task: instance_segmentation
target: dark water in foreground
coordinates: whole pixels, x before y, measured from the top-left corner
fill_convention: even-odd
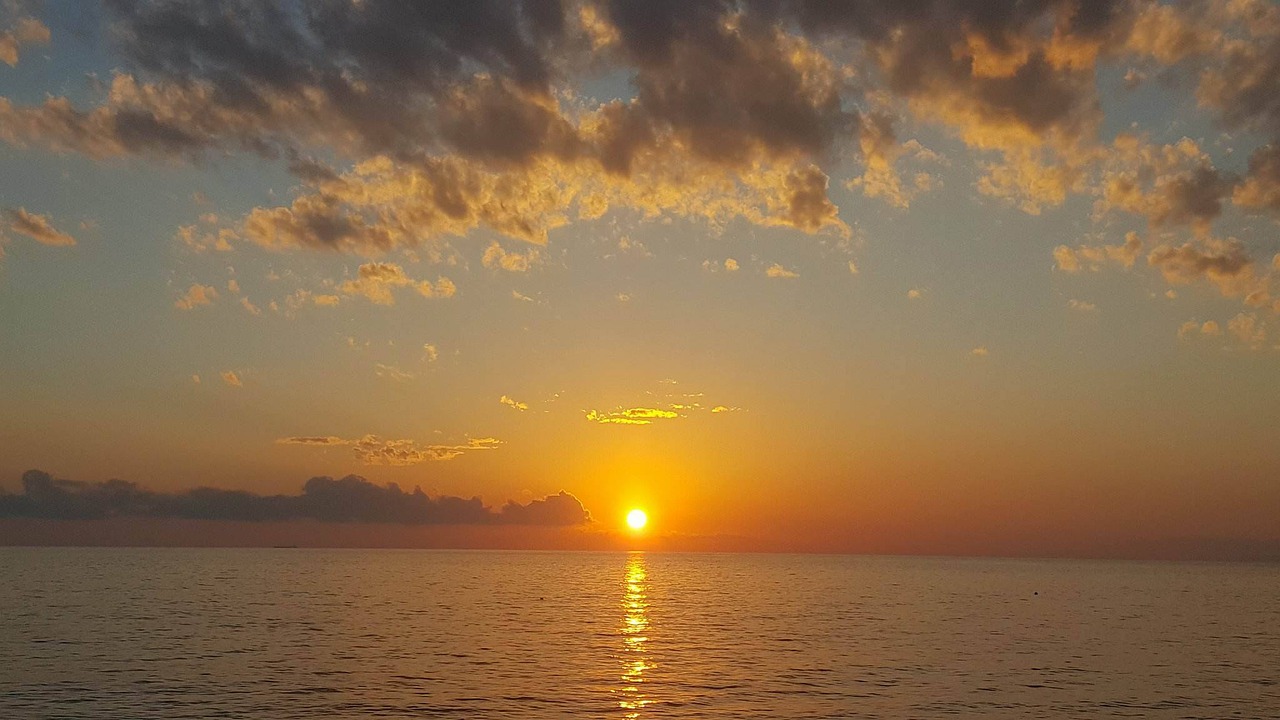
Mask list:
[[[1170,718],[1280,717],[1280,566],[1093,563],[746,555],[681,555],[279,550],[0,549],[0,718],[734,718],[1147,717]]]

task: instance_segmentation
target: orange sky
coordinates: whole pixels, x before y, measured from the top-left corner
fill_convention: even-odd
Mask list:
[[[1123,556],[1255,555],[1253,544],[1279,543],[1280,411],[1280,111],[1280,8],[1261,0],[989,3],[980,13],[965,4],[714,2],[663,6],[617,0],[415,6],[367,2],[251,5],[235,16],[197,4],[162,13],[155,4],[0,3],[0,322],[0,542],[266,542],[298,532],[305,543],[622,548],[639,540],[618,533],[631,506],[651,511],[650,547],[960,554]],[[298,498],[308,478],[354,476],[439,498],[479,498],[491,511],[480,530],[396,495],[368,516],[402,523],[326,530],[308,500],[244,500],[282,526],[198,524],[191,517],[245,520],[242,506],[211,511],[187,493],[196,487]],[[500,515],[509,500],[522,508],[565,491],[579,503],[566,515]],[[115,477],[137,484],[127,503],[96,485]],[[32,468],[52,476],[47,497],[21,484]]]

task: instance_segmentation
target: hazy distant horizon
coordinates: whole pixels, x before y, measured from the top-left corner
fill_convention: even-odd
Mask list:
[[[791,553],[988,558],[1280,562],[1280,539],[1171,537],[1147,539],[1114,539],[1099,546],[1054,546],[1020,537],[1005,538],[1002,544],[966,548],[964,537],[922,546],[906,537],[901,544],[858,548],[830,538],[826,544],[797,545],[776,537],[726,536],[688,536],[660,531],[643,535],[619,532],[607,521],[598,521],[568,491],[520,504],[515,501],[489,506],[477,498],[432,497],[420,490],[378,485],[361,476],[311,478],[297,495],[265,496],[206,487],[161,494],[122,480],[93,483],[62,480],[35,469],[24,474],[24,491],[11,494],[0,484],[0,546],[135,547],[247,547],[454,549]]]

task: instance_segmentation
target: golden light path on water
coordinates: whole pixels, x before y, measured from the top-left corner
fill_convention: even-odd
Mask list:
[[[645,556],[643,552],[633,552],[628,555],[622,600],[623,620],[620,632],[622,639],[621,655],[622,669],[619,705],[625,712],[624,717],[631,719],[639,718],[643,708],[650,703],[643,689],[644,673],[654,667],[646,658],[649,627]]]

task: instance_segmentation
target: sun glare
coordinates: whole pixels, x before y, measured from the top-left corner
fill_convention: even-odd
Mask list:
[[[648,518],[646,513],[640,509],[633,509],[627,514],[626,519],[627,525],[634,530],[638,530],[642,529],[646,526]]]

